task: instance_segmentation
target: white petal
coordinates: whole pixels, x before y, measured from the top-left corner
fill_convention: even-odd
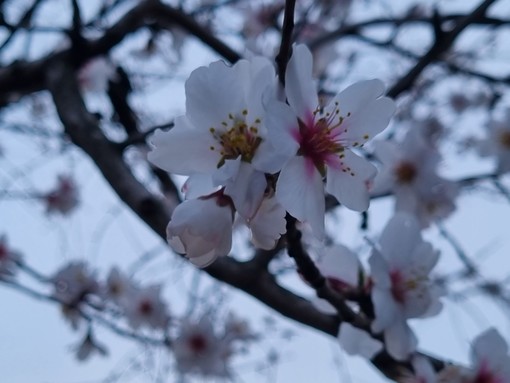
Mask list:
[[[408,263],[408,259],[412,254],[416,246],[422,241],[420,230],[418,223],[414,217],[405,213],[397,213],[387,224],[381,236],[380,241],[381,252],[391,266],[400,265],[404,265]]]
[[[181,191],[185,194],[185,199],[193,199],[211,194],[219,188],[214,184],[211,174],[196,174],[189,177],[184,184]]]
[[[350,355],[358,355],[368,359],[370,359],[383,349],[383,344],[379,341],[371,337],[368,333],[353,326],[349,323],[345,322],[341,324],[338,335],[339,342],[344,350]]]
[[[279,204],[275,197],[267,199],[267,198],[263,200],[255,216],[248,224],[252,233],[252,242],[256,247],[267,250],[274,248],[280,236],[286,232],[286,222],[285,218],[286,212],[284,208]]]
[[[227,255],[230,250],[232,239],[232,211],[230,206],[221,204],[215,196],[206,199],[186,200],[175,208],[173,213],[172,218],[167,227],[167,238],[170,245],[177,251],[181,253],[185,252],[186,256],[191,259],[198,258],[194,263],[205,266],[221,255]]]
[[[367,80],[354,83],[335,96],[326,109],[334,106],[337,101],[342,116],[345,116],[349,113],[354,114],[359,111],[365,109],[366,105],[379,97],[383,94],[385,88],[383,82],[377,79],[370,80]]]
[[[471,354],[472,361],[478,366],[483,362],[487,363],[491,369],[499,369],[510,362],[508,355],[508,346],[506,342],[495,328],[491,328],[477,336],[472,345]]]
[[[343,129],[347,129],[346,133],[342,135],[342,139],[350,145],[355,145],[353,143],[362,144],[371,139],[381,132],[388,126],[389,122],[395,111],[395,106],[393,101],[388,98],[381,98],[367,103],[364,110],[350,115],[345,118],[341,126]]]
[[[380,252],[375,248],[372,250],[372,254],[369,259],[369,263],[371,271],[371,278],[377,288],[391,289],[391,280],[389,274],[390,271],[388,265]]]
[[[280,173],[276,188],[276,197],[284,208],[294,217],[300,221],[309,223],[312,228],[314,234],[318,239],[322,240],[324,236],[324,225],[325,203],[324,191],[322,177],[313,164],[307,163],[307,160],[301,156],[297,156],[290,160],[285,166]]]
[[[386,348],[389,354],[398,360],[406,360],[411,353],[415,351],[417,343],[417,339],[408,324],[402,318],[397,318],[394,322],[392,326],[387,328],[384,333]]]
[[[371,293],[375,314],[375,318],[372,324],[372,330],[376,333],[380,332],[390,327],[401,316],[400,311],[389,289],[380,289],[374,286]]]
[[[242,89],[239,85],[241,80],[236,71],[221,61],[211,63],[208,67],[201,67],[193,71],[185,84],[186,102],[186,115],[197,129],[207,131],[212,127],[221,128],[221,121],[226,121],[229,113],[236,114],[240,112],[244,107],[244,99]]]
[[[285,78],[285,90],[289,104],[298,116],[304,121],[308,119],[313,111],[319,106],[318,101],[316,85],[312,77],[313,65],[313,60],[311,52],[304,44],[294,45],[292,55],[287,66]]]
[[[197,130],[191,127],[185,117],[182,116],[176,119],[175,127],[170,130],[165,132],[160,130],[156,131],[151,140],[155,147],[152,151],[148,153],[148,159],[155,165],[169,172],[177,174],[187,175],[195,173],[204,173],[209,172],[215,169],[220,159],[219,153],[215,150],[209,149],[218,145],[212,136],[209,132]]]
[[[191,263],[200,268],[203,268],[208,266],[214,262],[218,257],[219,256],[213,249],[207,253],[197,257],[190,257],[189,259]]]
[[[280,153],[288,158],[289,158],[297,153],[299,146],[298,140],[299,132],[297,117],[293,110],[287,105],[287,104],[276,101],[266,106],[267,109],[266,124],[268,128],[267,137],[273,147]]]
[[[337,244],[332,246],[325,248],[322,256],[317,264],[319,270],[326,278],[334,278],[347,284],[353,286],[358,286],[359,270],[360,267],[358,257],[351,250],[344,246],[339,244]]]
[[[237,159],[231,160],[226,160],[224,164],[219,168],[214,171],[212,175],[212,179],[213,183],[217,186],[223,186],[229,182],[237,176],[242,163],[240,155]]]
[[[232,198],[235,207],[238,212],[243,218],[248,219],[252,218],[262,201],[267,184],[267,183],[264,173],[254,170],[250,163],[241,162],[237,173],[232,179],[225,183],[225,189],[224,193]]]
[[[183,243],[179,237],[174,235],[171,231],[169,232],[167,226],[167,241],[170,246],[173,250],[179,254],[185,254],[186,250]]]
[[[262,120],[262,118],[265,114],[262,103],[263,97],[270,102],[276,101],[276,91],[278,84],[275,72],[274,66],[271,61],[264,57],[257,56],[247,60],[240,60],[236,65],[236,70],[238,70],[238,77],[243,80],[239,83],[243,87],[248,113],[246,117],[248,122],[253,123],[257,118]]]
[[[410,260],[413,265],[413,269],[418,271],[422,275],[428,275],[436,265],[439,259],[439,252],[435,250],[430,243],[422,241],[416,244],[416,246],[413,252],[410,256]]]
[[[353,210],[358,211],[364,211],[368,209],[369,203],[368,182],[375,176],[376,168],[367,160],[356,155],[348,149],[344,150],[343,169],[330,166],[327,167],[327,174],[326,191],[337,199],[340,203]]]
[[[287,152],[280,150],[283,148],[276,148],[267,140],[263,140],[260,144],[251,162],[254,168],[262,172],[270,174],[274,174],[280,171],[284,165],[289,159],[292,156],[296,153],[296,150],[291,150],[291,152]]]

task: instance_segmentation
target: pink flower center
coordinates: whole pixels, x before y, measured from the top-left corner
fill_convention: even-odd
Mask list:
[[[405,295],[406,291],[405,287],[404,280],[400,271],[396,270],[390,272],[391,287],[391,291],[392,295],[396,302],[403,303],[405,302]]]
[[[0,243],[0,262],[7,259],[8,258],[8,254],[7,247],[2,243]]]
[[[151,315],[154,309],[154,307],[151,301],[147,299],[143,299],[139,304],[138,308],[140,313],[145,316],[147,316]]]
[[[325,165],[340,167],[345,172],[349,172],[354,175],[349,167],[344,166],[343,162],[345,146],[341,139],[341,135],[347,132],[347,128],[341,128],[344,118],[340,114],[337,102],[333,113],[327,112],[324,116],[317,118],[321,109],[316,109],[305,122],[300,119],[298,121],[298,130],[296,130],[294,136],[300,147],[298,154],[303,156],[312,161],[314,165],[324,177],[325,175]],[[356,142],[354,146],[360,145]]]
[[[417,170],[415,165],[411,163],[406,161],[402,161],[397,166],[394,171],[398,183],[404,184],[408,184],[414,181],[417,175]]]
[[[188,343],[191,350],[196,354],[200,354],[204,352],[207,348],[208,344],[207,340],[203,335],[199,334],[194,334],[196,335],[192,335],[188,340]]]
[[[504,148],[509,149],[510,149],[510,131],[504,131],[500,133],[499,139],[501,144]]]
[[[242,118],[238,118],[229,113],[228,120],[222,122],[223,128],[219,130],[213,127],[209,128],[210,132],[219,144],[219,146],[212,146],[208,149],[212,151],[219,151],[221,158],[217,165],[218,168],[222,166],[226,160],[234,160],[241,156],[241,161],[250,163],[255,155],[256,151],[262,140],[258,135],[259,130],[258,126],[262,120],[256,119],[253,125],[249,126],[244,119],[248,112],[246,109],[242,111]]]
[[[472,383],[503,383],[504,381],[499,377],[495,375],[490,371],[486,362],[487,361],[483,361],[477,374]]]
[[[109,289],[111,294],[114,296],[119,296],[121,293],[123,289],[122,288],[122,284],[118,282],[111,282],[109,285]]]
[[[415,289],[419,287],[419,278],[412,279],[406,279],[402,274],[401,270],[394,270],[390,272],[391,287],[391,291],[392,295],[396,302],[403,304],[405,304],[406,298],[406,294],[410,291]]]

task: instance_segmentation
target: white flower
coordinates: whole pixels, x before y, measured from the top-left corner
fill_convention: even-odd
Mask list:
[[[232,208],[230,199],[218,192],[210,196],[192,200],[187,200],[177,206],[167,227],[167,239],[169,244],[177,253],[184,254],[194,264],[199,267],[206,267],[216,260],[220,256],[227,255],[230,251],[232,243],[232,228],[234,212]]]
[[[172,344],[172,348],[175,356],[177,370],[182,374],[186,374],[195,373],[203,376],[216,377],[228,377],[230,374],[227,363],[231,354],[229,346],[227,342],[219,338],[215,332],[211,322],[205,316],[198,322],[187,322],[183,323],[178,336]]]
[[[409,194],[416,194],[419,190],[428,188],[430,185],[435,183],[436,176],[436,169],[440,159],[439,153],[431,146],[427,144],[422,135],[415,130],[409,130],[402,142],[398,144],[390,141],[379,141],[375,143],[375,153],[378,159],[382,162],[383,168],[374,181],[373,192],[378,193],[393,191],[398,199],[410,199]]]
[[[368,333],[353,326],[349,323],[345,322],[340,325],[338,336],[337,337],[342,347],[347,354],[354,356],[361,356],[365,358],[370,359],[383,349],[383,346],[381,342],[371,337]]]
[[[289,159],[281,171],[276,188],[276,195],[283,207],[298,220],[308,222],[320,240],[324,235],[324,218],[325,208],[323,178],[326,177],[326,192],[333,195],[338,201],[353,210],[363,211],[369,206],[368,183],[375,176],[376,170],[368,161],[352,152],[350,148],[362,146],[366,141],[382,131],[387,125],[395,109],[393,101],[381,96],[385,88],[380,80],[363,81],[352,85],[334,97],[324,109],[320,106],[315,83],[312,78],[312,55],[305,45],[296,45],[287,67],[285,82],[285,91],[289,105],[279,102],[268,104],[268,125],[272,143]]]
[[[478,336],[473,342],[471,350],[471,359],[474,366],[474,371],[472,380],[468,380],[469,383],[510,383],[510,357],[508,351],[508,345],[496,329],[490,328]]]
[[[56,212],[60,213],[62,215],[66,215],[68,214],[77,207],[79,202],[77,187],[72,177],[62,175],[58,177],[58,182],[55,188],[49,192],[42,196],[46,204],[46,212],[49,214]]]
[[[72,262],[61,269],[50,279],[54,286],[54,297],[65,305],[74,306],[78,305],[88,294],[98,292],[98,284],[92,273],[88,270],[87,265],[83,262],[77,261],[79,262]]]
[[[168,326],[169,318],[165,302],[161,299],[160,294],[161,286],[157,285],[153,285],[139,289],[131,296],[129,301],[125,306],[125,314],[128,321],[129,325],[136,329],[142,326],[150,327],[156,329],[164,329]]]
[[[488,137],[479,142],[479,155],[495,157],[496,161],[496,171],[499,175],[510,171],[510,109],[509,109],[502,120],[492,120],[487,125]]]
[[[429,243],[423,241],[418,223],[414,217],[403,213],[398,213],[388,223],[381,236],[379,243],[379,250],[374,248],[369,261],[371,269],[372,288],[371,295],[374,307],[375,317],[371,327],[374,332],[384,332],[385,343],[388,352],[397,359],[402,360],[406,359],[416,346],[416,338],[405,320],[430,315],[431,310],[436,310],[438,297],[429,278],[429,274],[437,262],[438,254]]]
[[[118,304],[123,304],[127,302],[130,298],[135,291],[136,291],[136,287],[130,279],[116,267],[113,267],[108,275],[105,285],[103,287],[103,293],[106,298],[110,299],[114,302]]]
[[[7,240],[5,234],[0,237],[0,279],[12,277],[15,273],[17,268],[17,263],[21,261],[21,256],[17,253],[10,249],[7,243]]]
[[[225,187],[225,194],[231,197],[238,213],[246,219],[250,219],[262,201],[267,184],[264,173],[277,173],[285,160],[267,140],[266,113],[262,104],[263,95],[268,103],[275,99],[277,82],[273,65],[266,58],[255,57],[250,60],[239,60],[232,68],[221,62],[215,62],[206,67],[199,68],[192,72],[185,85],[186,97],[186,115],[176,118],[174,127],[168,132],[157,131],[153,138],[154,150],[149,153],[148,157],[151,162],[169,172],[184,175],[200,175],[209,177],[211,184]]]
[[[383,194],[391,191],[395,195],[396,203],[396,210],[408,212],[418,217],[424,228],[432,221],[444,218],[455,210],[454,200],[458,194],[458,189],[453,182],[442,179],[437,173],[437,166],[440,160],[440,156],[436,149],[423,137],[424,132],[417,130],[410,130],[400,144],[388,141],[380,141],[375,143],[375,154],[383,165],[381,171],[375,179],[372,191],[375,194]]]

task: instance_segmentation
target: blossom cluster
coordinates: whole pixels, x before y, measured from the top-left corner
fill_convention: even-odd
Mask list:
[[[370,273],[363,270],[357,255],[344,246],[338,245],[327,248],[317,265],[319,269],[329,282],[332,288],[343,293],[354,290],[361,290],[361,294],[369,294],[373,307],[374,316],[371,326],[372,333],[377,334],[382,333],[385,347],[388,353],[398,360],[407,360],[416,350],[417,340],[407,320],[414,318],[421,318],[438,314],[441,308],[440,294],[430,275],[438,260],[439,254],[430,244],[422,239],[419,222],[413,216],[406,213],[398,213],[388,223],[381,235],[378,244],[374,245],[369,261]],[[355,352],[369,358],[382,349],[382,343],[373,340],[367,341],[367,335],[341,325],[339,338],[342,345],[348,350],[353,350],[352,344],[369,345]],[[314,303],[320,310],[329,313],[334,313],[333,307],[322,300]]]
[[[377,194],[392,192],[396,200],[396,210],[410,213],[417,217],[424,228],[431,223],[445,218],[455,210],[455,200],[459,192],[456,184],[441,177],[438,173],[438,166],[441,160],[440,154],[434,141],[435,136],[426,130],[426,125],[417,124],[414,128],[409,130],[401,142],[389,141],[379,141],[375,143],[375,154],[382,164],[382,168],[374,183],[372,193]]]
[[[419,222],[414,216],[407,213],[398,213],[388,223],[382,233],[378,243],[374,245],[369,260],[370,271],[364,270],[356,254],[344,246],[336,245],[328,247],[317,262],[318,268],[327,279],[332,289],[345,293],[361,290],[361,294],[369,294],[373,307],[374,317],[369,331],[359,329],[347,322],[341,324],[338,334],[338,339],[343,349],[350,355],[357,355],[370,359],[385,349],[394,359],[411,361],[414,372],[400,380],[405,383],[497,383],[510,382],[510,358],[507,344],[501,335],[493,328],[482,333],[473,341],[471,353],[471,367],[448,366],[436,372],[428,358],[417,353],[417,338],[408,323],[409,319],[430,317],[439,313],[442,307],[440,300],[440,291],[430,274],[438,260],[438,252],[427,242],[422,239]],[[335,309],[324,300],[313,301],[318,309],[326,313],[334,313]],[[382,341],[373,336],[382,333]]]
[[[62,304],[63,313],[76,330],[85,316],[93,309],[113,318],[124,317],[129,327],[137,331],[145,329],[164,334],[163,344],[172,352],[177,372],[182,375],[198,375],[208,377],[227,378],[231,375],[230,362],[233,357],[245,350],[250,343],[258,339],[246,321],[231,313],[220,321],[213,322],[213,315],[204,313],[197,318],[186,316],[179,318],[175,315],[170,315],[167,305],[161,296],[161,285],[141,286],[116,267],[112,268],[104,281],[100,281],[84,262],[76,261],[65,265],[49,279],[54,288],[53,297]],[[89,327],[84,337],[75,348],[77,360],[85,360],[95,353],[106,355],[108,350],[97,341]]]
[[[165,303],[160,296],[161,285],[153,285],[140,287],[116,268],[111,270],[105,282],[99,282],[94,273],[89,270],[85,262],[77,261],[68,264],[57,271],[50,279],[54,287],[53,296],[62,304],[64,314],[74,327],[78,327],[80,318],[78,311],[91,298],[95,301],[99,300],[101,305],[114,305],[126,319],[129,325],[133,328],[145,327],[153,329],[165,329],[168,325],[170,317]]]
[[[470,359],[471,363],[471,367],[464,367],[451,365],[445,367],[437,373],[432,366],[431,362],[423,356],[415,356],[412,361],[414,372],[411,376],[402,378],[402,383],[506,383],[510,382],[510,357],[507,343],[495,328],[489,328],[475,338],[471,345]]]
[[[310,51],[303,45],[295,45],[286,70],[285,79],[278,79],[273,64],[264,57],[254,57],[249,60],[241,60],[230,67],[219,61],[195,70],[186,83],[186,114],[177,118],[173,128],[168,131],[157,131],[152,140],[154,148],[149,154],[149,160],[166,171],[189,177],[183,189],[187,200],[175,209],[167,229],[168,241],[175,251],[185,254],[192,262],[201,267],[209,266],[219,255],[226,255],[230,250],[232,238],[232,226],[236,213],[251,231],[253,243],[263,249],[272,249],[285,231],[286,212],[310,226],[315,236],[321,241],[324,236],[325,193],[329,193],[348,208],[358,211],[367,210],[369,203],[369,187],[376,173],[376,167],[354,151],[387,127],[395,108],[393,101],[383,96],[384,89],[380,80],[361,81],[350,86],[335,96],[325,106],[319,98],[312,74],[313,59]],[[283,97],[280,85],[284,80]]]
[[[172,345],[178,373],[182,375],[198,375],[206,377],[224,378],[225,379],[232,378],[232,373],[229,363],[233,356],[242,352],[248,344],[258,338],[251,330],[247,322],[231,314],[222,322],[213,323],[210,316],[203,316],[197,319],[186,318],[181,324],[178,335]]]

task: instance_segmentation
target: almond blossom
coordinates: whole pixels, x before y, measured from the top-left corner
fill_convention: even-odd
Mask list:
[[[368,185],[376,173],[375,167],[365,159],[354,153],[351,149],[362,146],[365,142],[379,133],[387,126],[395,108],[393,101],[382,96],[385,88],[380,80],[361,81],[350,86],[334,97],[325,108],[320,105],[315,83],[312,77],[313,64],[311,53],[305,45],[295,45],[292,56],[288,64],[285,79],[285,92],[288,104],[276,102],[267,105],[269,133],[273,144],[289,159],[281,170],[276,187],[276,195],[282,205],[292,216],[311,225],[316,236],[320,239],[324,236],[324,218],[325,208],[323,179],[327,178],[325,190],[348,208],[358,211],[366,210],[369,204]]]
[[[172,348],[175,357],[177,370],[182,374],[196,374],[204,376],[224,378],[229,377],[230,373],[227,362],[231,354],[229,347],[229,343],[221,338],[217,335],[211,322],[207,317],[203,317],[199,322],[184,322],[181,327],[179,335],[172,344]]]
[[[370,260],[372,288],[371,294],[375,313],[375,318],[372,324],[372,329],[375,333],[384,332],[384,338],[387,351],[396,359],[405,360],[415,349],[417,341],[415,336],[407,323],[407,319],[421,317],[436,313],[440,310],[440,305],[436,291],[429,277],[431,271],[438,261],[438,252],[434,250],[430,244],[422,240],[419,225],[413,216],[403,213],[398,213],[388,223],[381,236],[378,248],[374,248]]]
[[[433,221],[445,218],[455,210],[455,199],[458,194],[458,189],[454,183],[444,179],[437,174],[437,168],[441,158],[435,147],[424,137],[425,133],[417,129],[411,129],[400,144],[388,141],[380,141],[375,143],[375,154],[382,163],[382,170],[375,179],[372,191],[373,194],[383,194],[391,191],[394,195],[396,200],[395,211],[404,211],[416,215],[424,228]]]
[[[176,207],[166,230],[168,243],[177,253],[184,254],[194,264],[199,267],[206,267],[216,260],[220,256],[227,255],[230,251],[232,244],[232,226],[234,218],[234,212],[230,198],[224,196],[222,192],[218,192],[206,197],[185,201]]]
[[[94,275],[89,271],[86,262],[76,261],[68,264],[55,273],[50,280],[54,286],[54,297],[62,303],[69,306],[76,306],[89,294],[98,292],[99,285]]]
[[[355,355],[370,359],[373,357],[383,349],[383,344],[379,341],[373,338],[365,331],[359,329],[347,322],[343,322],[340,326],[337,338],[344,351],[349,355]]]
[[[55,188],[47,193],[42,197],[46,205],[46,212],[49,214],[58,212],[62,215],[67,215],[78,206],[79,201],[78,196],[78,190],[74,180],[70,176],[60,175],[58,178],[58,182]]]
[[[125,314],[129,324],[134,328],[138,328],[142,326],[149,327],[155,329],[166,329],[169,322],[169,316],[165,302],[160,298],[161,286],[159,285],[154,285],[139,289],[131,296],[129,301],[125,305]]]
[[[148,155],[149,160],[166,171],[182,175],[208,177],[211,184],[224,187],[224,193],[232,198],[236,209],[245,219],[251,219],[261,202],[267,185],[265,173],[273,174],[280,170],[284,159],[267,139],[266,114],[262,104],[263,95],[268,102],[275,99],[277,81],[273,65],[269,60],[261,57],[255,57],[250,60],[241,60],[231,67],[222,62],[215,62],[206,67],[199,68],[192,72],[185,85],[186,101],[186,114],[177,118],[174,126],[169,132],[157,131],[152,140],[155,147]]]
[[[506,342],[496,329],[490,328],[478,336],[473,342],[471,350],[471,358],[474,368],[473,377],[466,382],[470,383],[510,383],[510,359],[508,347]]]
[[[137,288],[131,280],[115,266],[110,271],[107,278],[106,283],[102,286],[103,294],[105,298],[110,299],[117,304],[124,305],[136,291]]]

